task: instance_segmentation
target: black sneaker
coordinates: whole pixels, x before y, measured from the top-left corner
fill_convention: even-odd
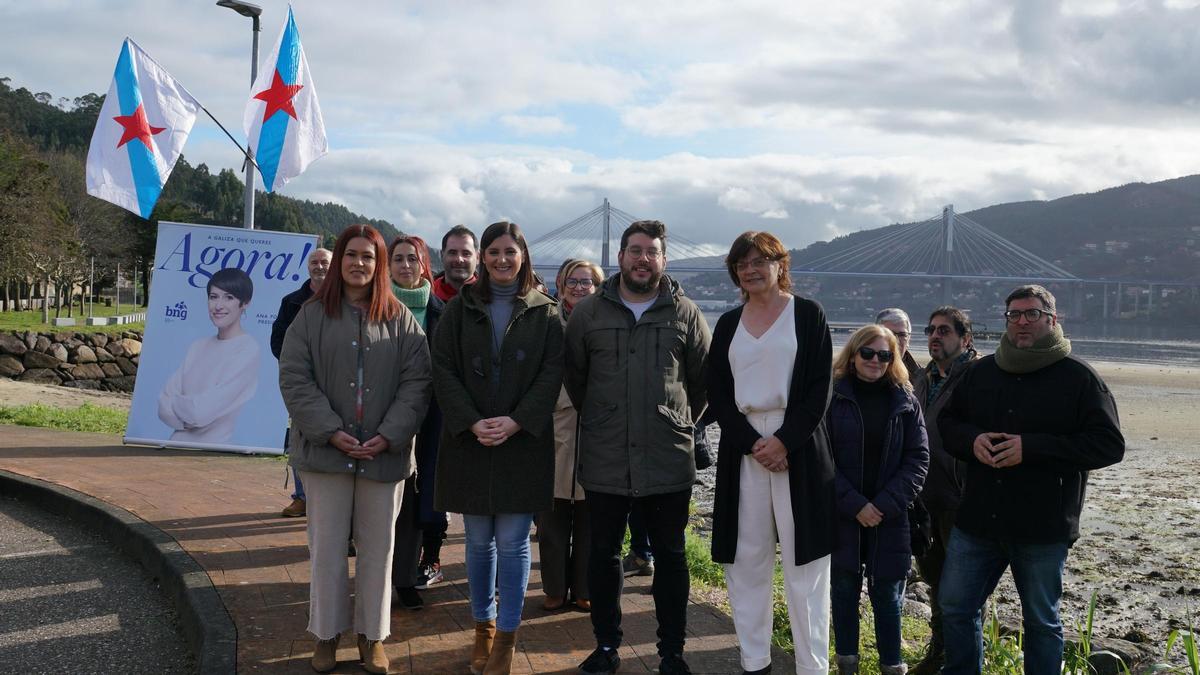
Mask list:
[[[403,588],[396,588],[396,595],[402,607],[406,609],[415,611],[423,609],[424,602],[419,593],[413,587],[407,587]]]
[[[426,590],[444,581],[444,577],[440,567],[440,563],[435,562],[433,563],[424,563],[418,567],[417,585],[414,587],[419,590]]]
[[[630,551],[622,560],[622,566],[623,576],[627,577],[636,576],[652,576],[654,573],[654,565],[652,560],[645,560]]]
[[[668,655],[661,658],[658,672],[662,675],[691,675],[691,671],[689,667],[680,655]]]
[[[580,666],[580,672],[586,675],[592,675],[610,673],[616,673],[620,666],[621,660],[616,649],[596,648]]]

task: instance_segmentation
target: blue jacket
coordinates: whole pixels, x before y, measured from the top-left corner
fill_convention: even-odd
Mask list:
[[[868,500],[863,491],[864,459],[862,415],[854,395],[850,376],[835,381],[832,400],[827,415],[827,423],[835,465],[835,532],[832,565],[844,571],[855,572],[864,568],[867,575],[883,581],[906,579],[911,560],[911,549],[907,509],[921,489],[929,464],[928,440],[923,416],[913,395],[898,387],[894,389],[892,403],[874,498]],[[873,503],[884,515],[882,523],[872,528],[861,527],[855,516],[868,503]]]

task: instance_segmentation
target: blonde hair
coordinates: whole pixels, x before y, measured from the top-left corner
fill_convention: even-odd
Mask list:
[[[854,375],[854,356],[860,348],[882,336],[888,344],[888,348],[893,354],[893,360],[888,364],[883,377],[888,380],[895,386],[899,387],[910,393],[912,392],[908,370],[902,360],[897,339],[893,332],[882,325],[872,324],[861,327],[855,332],[839,353],[833,364],[834,379],[841,379]]]
[[[603,270],[599,265],[587,260],[572,260],[567,263],[563,269],[562,276],[564,283],[566,279],[578,269],[585,268],[589,270],[594,284],[598,287],[605,279]]]

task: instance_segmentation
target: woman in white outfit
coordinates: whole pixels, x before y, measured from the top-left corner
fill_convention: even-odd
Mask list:
[[[206,287],[208,315],[217,330],[216,335],[198,339],[190,345],[180,366],[164,386],[159,398],[158,413],[160,420],[173,429],[170,440],[212,444],[228,443],[232,438],[238,416],[245,403],[253,397],[257,387],[260,348],[257,341],[242,328],[241,321],[253,296],[253,284],[248,275],[238,268],[226,268],[213,273]]]
[[[735,240],[725,262],[746,303],[722,315],[713,334],[708,375],[709,414],[721,427],[712,540],[713,559],[725,564],[726,579],[744,672],[755,675],[771,671],[772,580],[777,540],[780,545],[797,673],[827,673],[831,553],[833,545],[834,466],[823,421],[830,396],[832,351],[829,331],[822,308],[816,302],[792,295],[788,251],[775,236],[765,232],[746,232]]]

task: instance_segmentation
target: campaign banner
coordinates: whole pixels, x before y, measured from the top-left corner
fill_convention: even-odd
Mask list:
[[[131,444],[250,453],[282,454],[288,415],[278,388],[278,365],[270,350],[270,335],[282,298],[308,281],[306,258],[317,246],[317,236],[160,221],[143,344],[124,442]]]

